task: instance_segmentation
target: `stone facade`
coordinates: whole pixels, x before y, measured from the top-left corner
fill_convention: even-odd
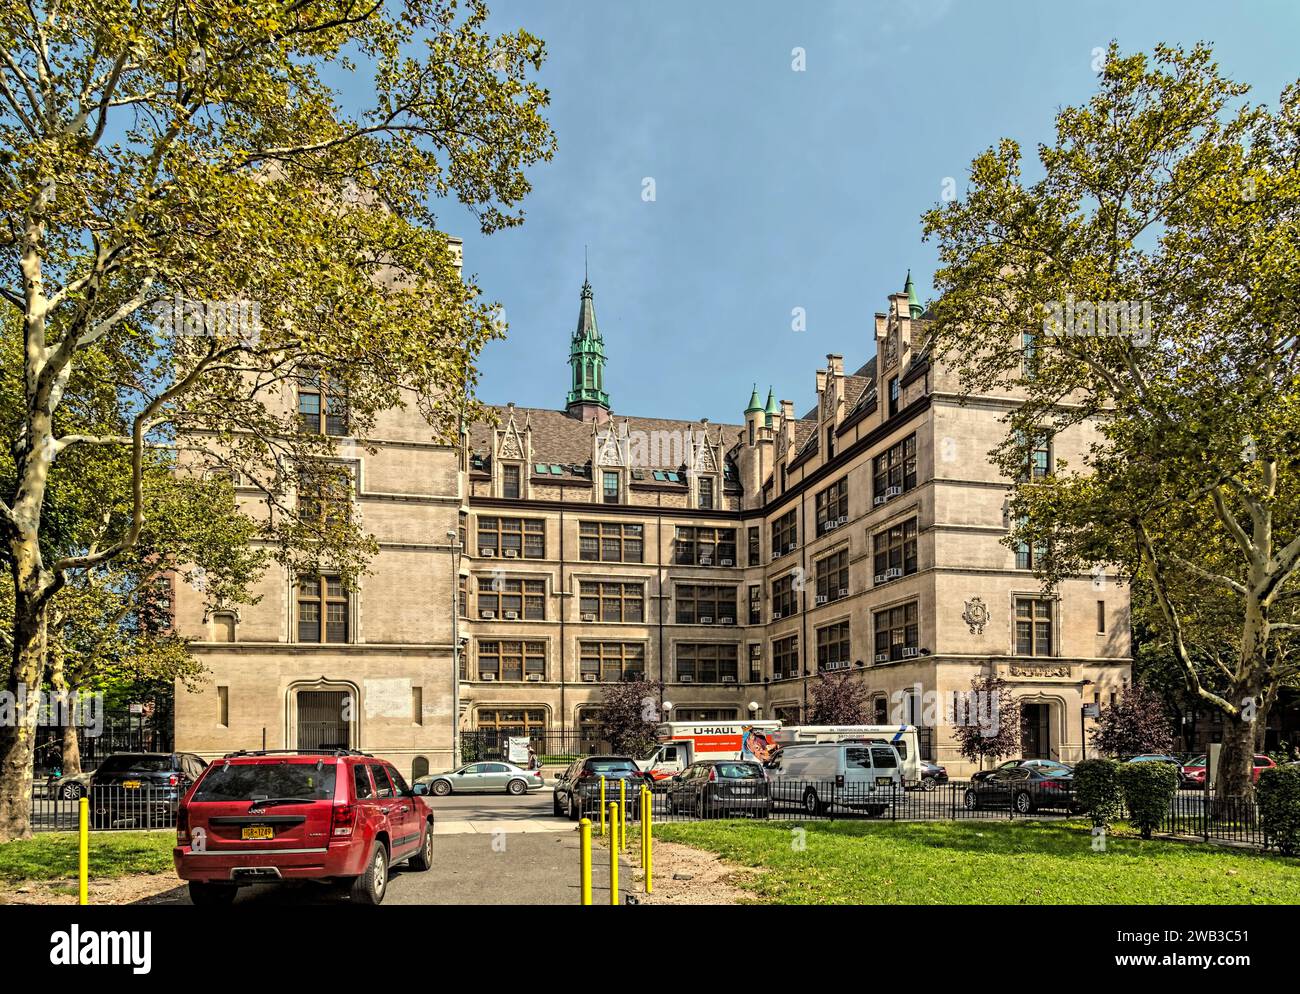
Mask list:
[[[298,591],[286,576],[267,578],[263,600],[232,625],[235,643],[217,641],[213,618],[187,617],[213,681],[196,694],[177,693],[177,746],[210,755],[242,746],[290,747],[303,744],[303,724],[300,691],[341,690],[355,696],[348,743],[382,755],[415,774],[450,762],[453,699],[459,728],[576,734],[588,728],[608,682],[639,671],[663,683],[671,717],[804,719],[820,669],[846,670],[866,685],[881,721],[932,724],[944,708],[933,703],[989,671],[1004,676],[1028,707],[1025,752],[1070,761],[1081,757],[1083,703],[1108,702],[1129,677],[1129,595],[1111,576],[1072,577],[1046,595],[1029,567],[1030,551],[1006,548],[1008,483],[988,458],[1015,395],[958,400],[955,376],[923,353],[924,318],[908,286],[874,320],[874,357],[850,375],[837,354],[815,376],[817,405],[799,418],[791,402],[753,396],[740,424],[621,417],[583,394],[559,410],[500,407],[497,425],[470,425],[461,452],[424,442],[414,415],[394,413],[373,454],[359,457],[356,503],[382,550],[347,602],[350,624],[343,644],[306,644],[300,640]],[[1092,430],[1085,423],[1050,439],[1040,466],[1079,466]],[[591,287],[584,287],[573,362],[590,364],[596,332]],[[948,725],[930,731],[927,750],[956,776],[972,768],[958,756]],[[459,686],[452,683],[453,643],[461,643]]]

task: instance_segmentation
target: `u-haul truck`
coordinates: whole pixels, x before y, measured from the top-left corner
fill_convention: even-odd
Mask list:
[[[779,719],[724,722],[666,722],[656,728],[658,744],[645,759],[637,760],[638,767],[649,774],[654,781],[666,780],[696,761],[736,759],[765,762],[776,748],[774,734],[782,727]]]
[[[859,740],[887,743],[895,747],[902,760],[901,772],[905,780],[918,782],[921,778],[917,727],[909,725],[805,725],[782,727],[775,732],[773,737],[778,746],[807,743],[837,742]]]

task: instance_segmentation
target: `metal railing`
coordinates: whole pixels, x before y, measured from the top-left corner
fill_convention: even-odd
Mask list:
[[[178,788],[148,785],[132,788],[116,786],[94,786],[89,792],[91,831],[161,829],[174,827],[179,793]],[[32,831],[37,832],[78,830],[79,800],[63,797],[43,784],[33,784],[31,819]]]

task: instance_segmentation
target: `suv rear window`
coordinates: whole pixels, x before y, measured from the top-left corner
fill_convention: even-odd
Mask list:
[[[158,756],[123,754],[108,757],[95,772],[100,773],[139,772],[170,772],[177,768],[175,761],[172,756]]]
[[[718,777],[725,779],[746,779],[762,777],[762,769],[758,764],[750,763],[720,763],[716,768]]]
[[[611,773],[636,772],[638,768],[632,760],[616,759],[588,759],[586,763],[586,769],[595,774]]]
[[[264,800],[272,798],[297,798],[307,801],[330,801],[334,799],[336,764],[298,763],[281,762],[273,763],[212,764],[190,800],[211,802]]]

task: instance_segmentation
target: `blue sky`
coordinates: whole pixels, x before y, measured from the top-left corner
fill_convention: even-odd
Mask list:
[[[935,247],[921,241],[920,214],[939,199],[946,176],[961,190],[970,159],[1005,135],[1029,151],[1051,136],[1055,110],[1084,101],[1094,91],[1093,50],[1116,38],[1125,51],[1149,50],[1157,42],[1210,41],[1226,74],[1252,86],[1252,99],[1275,103],[1283,84],[1300,76],[1300,2],[961,2],[957,0],[856,0],[811,4],[755,0],[636,3],[589,0],[492,0],[494,29],[522,25],[546,40],[549,56],[539,81],[550,89],[559,150],[554,161],[536,168],[524,226],[483,238],[458,204],[442,205],[441,224],[465,239],[466,268],[505,309],[510,334],[484,351],[481,397],[488,402],[559,408],[568,384],[567,347],[578,313],[586,244],[597,313],[609,358],[606,381],[616,413],[740,422],[754,380],[805,410],[813,401],[813,372],[834,351],[854,370],[873,353],[872,319],[911,268],[923,301],[929,294]],[[791,310],[805,308],[807,331],[791,330]],[[806,71],[790,68],[795,47],[806,51]],[[641,197],[646,176],[656,184],[652,203]]]

